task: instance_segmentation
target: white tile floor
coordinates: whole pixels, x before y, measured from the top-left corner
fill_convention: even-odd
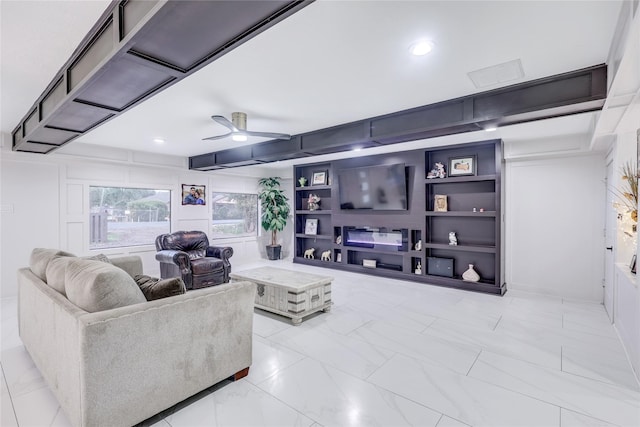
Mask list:
[[[414,283],[322,269],[279,261],[268,265],[336,277],[332,287],[334,305],[330,313],[317,314],[295,327],[284,318],[258,311],[254,315],[253,363],[247,377],[234,383],[224,382],[143,423],[163,427],[232,426],[395,426],[406,425],[429,426],[640,426],[640,389],[614,330],[601,305],[568,301],[559,298],[531,295],[510,291],[503,297],[458,291]],[[16,298],[2,299],[2,406],[0,426],[66,426],[70,424],[20,342],[17,332]]]

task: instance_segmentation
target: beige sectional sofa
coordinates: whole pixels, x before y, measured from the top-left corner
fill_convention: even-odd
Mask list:
[[[84,280],[88,290],[94,278],[74,271],[71,275],[59,259],[64,254],[49,250],[45,255],[33,252],[30,268],[18,269],[19,297],[18,301],[20,338],[73,426],[132,426],[229,377],[237,379],[247,374],[252,358],[253,307],[255,286],[249,282],[237,282],[191,291],[184,294],[151,301],[144,301],[105,310],[89,312],[72,303],[64,293],[47,283],[47,272],[59,288],[61,280],[67,280],[67,290],[71,288],[71,281]],[[131,277],[143,273],[140,257],[111,258],[112,265],[103,268],[90,264],[97,270],[119,269],[108,273],[126,271]],[[103,292],[109,281],[103,273],[95,273],[102,278],[94,282]],[[76,296],[85,289],[84,284],[74,283]],[[48,266],[52,259],[59,260]]]

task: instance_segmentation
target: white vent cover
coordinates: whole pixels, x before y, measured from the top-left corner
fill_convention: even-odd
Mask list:
[[[524,77],[522,66],[520,59],[516,59],[511,61],[469,72],[468,75],[471,80],[477,88],[484,88],[489,86],[493,86],[504,83],[520,79]]]

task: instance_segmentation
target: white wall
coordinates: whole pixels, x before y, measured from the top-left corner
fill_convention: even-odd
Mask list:
[[[203,230],[210,236],[211,203],[204,206],[182,206],[181,201],[181,184],[206,185],[208,198],[214,189],[220,191],[256,193],[258,177],[225,173],[207,173],[188,170],[185,158],[114,150],[102,147],[89,148],[79,143],[73,155],[66,154],[38,155],[11,152],[5,147],[1,153],[0,166],[0,288],[2,297],[17,295],[15,269],[28,265],[29,255],[34,247],[60,248],[78,255],[92,254],[89,248],[89,187],[93,185],[118,186],[172,190],[172,230]],[[264,251],[260,236],[240,239],[210,240],[211,244],[233,246],[232,267],[254,262]],[[94,251],[112,255],[136,254],[142,256],[145,273],[159,276],[159,266],[156,260],[154,242],[148,245],[125,248],[105,249]],[[292,232],[282,234],[289,249],[292,244]],[[285,188],[293,187],[290,179],[284,183]],[[256,169],[256,173],[264,172]]]
[[[603,255],[604,233],[605,169],[604,156],[600,154],[578,154],[571,156],[550,158],[532,157],[507,160],[505,178],[506,196],[505,219],[506,245],[506,280],[508,289],[515,289],[560,296],[568,298],[602,302],[602,282],[604,271]]]

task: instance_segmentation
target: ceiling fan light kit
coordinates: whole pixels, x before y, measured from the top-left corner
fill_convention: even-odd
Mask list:
[[[241,142],[246,142],[249,136],[262,137],[287,140],[291,139],[291,135],[287,134],[279,133],[252,131],[246,130],[247,124],[247,114],[243,112],[232,112],[232,122],[223,116],[217,115],[211,116],[212,120],[224,126],[230,130],[226,134],[203,138],[203,140],[213,140],[222,139],[231,136],[234,141]]]

